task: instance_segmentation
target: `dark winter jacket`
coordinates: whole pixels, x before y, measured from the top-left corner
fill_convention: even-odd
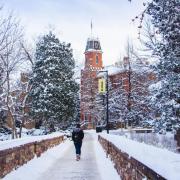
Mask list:
[[[83,130],[79,128],[75,128],[72,133],[72,139],[75,143],[80,142],[82,142],[83,137],[84,139],[84,134]]]

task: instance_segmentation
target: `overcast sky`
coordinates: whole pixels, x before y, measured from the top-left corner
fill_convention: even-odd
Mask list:
[[[144,0],[135,0],[131,3],[127,0],[0,0],[1,4],[3,4],[5,8],[4,9],[9,11],[13,10],[16,15],[21,21],[21,23],[24,27],[26,36],[31,43],[37,36],[46,32],[49,26],[55,27],[57,35],[61,41],[70,42],[74,51],[74,57],[80,62],[84,61],[84,52],[87,38],[90,36],[90,23],[92,18],[93,26],[93,36],[100,38],[101,45],[103,52],[103,61],[105,65],[113,64],[121,56],[122,58],[124,54],[124,49],[128,36],[136,42],[137,36],[137,25],[133,24],[131,20],[133,18],[141,12],[143,8],[142,1]]]

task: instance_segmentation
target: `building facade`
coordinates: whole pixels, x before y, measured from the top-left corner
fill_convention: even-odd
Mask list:
[[[85,55],[85,62],[84,69],[81,70],[81,86],[80,84],[81,96],[80,108],[81,114],[81,123],[82,125],[86,125],[87,128],[93,128],[96,120],[95,119],[93,114],[94,110],[95,100],[97,85],[96,76],[97,78],[97,73],[98,71],[103,69],[102,52],[102,51],[99,39],[97,38],[88,38],[85,51],[84,53]]]
[[[99,39],[93,38],[88,38],[85,51],[85,64],[84,69],[81,70],[81,83],[80,87],[81,93],[80,109],[81,113],[81,125],[89,129],[93,128],[97,125],[106,125],[106,91],[103,95],[98,93],[98,81],[103,75],[98,71],[106,71],[108,72],[109,106],[109,122],[129,122],[138,121],[137,124],[147,115],[144,113],[150,113],[150,110],[145,103],[146,101],[146,96],[148,96],[148,86],[156,80],[154,73],[150,70],[149,66],[146,61],[136,60],[131,60],[127,57],[124,57],[122,62],[118,65],[114,65],[107,67],[103,67],[102,52]]]

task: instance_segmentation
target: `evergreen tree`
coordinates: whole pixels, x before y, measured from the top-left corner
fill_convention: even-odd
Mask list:
[[[159,126],[167,128],[168,124],[172,124],[173,128],[178,128],[180,125],[180,109],[180,73],[180,22],[180,0],[153,0],[148,6],[146,13],[150,15],[152,23],[157,30],[156,33],[161,36],[161,40],[155,45],[156,51],[155,49],[156,54],[159,58],[159,62],[155,68],[157,72],[159,82],[151,88],[153,91],[153,95],[151,99],[152,100],[152,104],[156,110],[160,117]]]
[[[32,86],[31,94],[32,102],[32,111],[35,117],[42,120],[44,124],[61,123],[65,124],[66,121],[74,115],[75,107],[75,98],[78,90],[78,86],[75,82],[73,78],[73,71],[75,64],[73,57],[72,50],[69,44],[62,43],[58,40],[52,32],[49,32],[49,34],[42,36],[37,44],[35,56],[35,64],[33,70],[33,76],[31,80]]]
[[[72,119],[76,122],[80,122],[80,101],[79,92],[75,98],[75,108],[74,119]]]

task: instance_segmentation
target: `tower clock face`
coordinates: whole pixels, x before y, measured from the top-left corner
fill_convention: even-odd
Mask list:
[[[96,40],[94,43],[94,47],[95,49],[99,49],[99,44]]]

